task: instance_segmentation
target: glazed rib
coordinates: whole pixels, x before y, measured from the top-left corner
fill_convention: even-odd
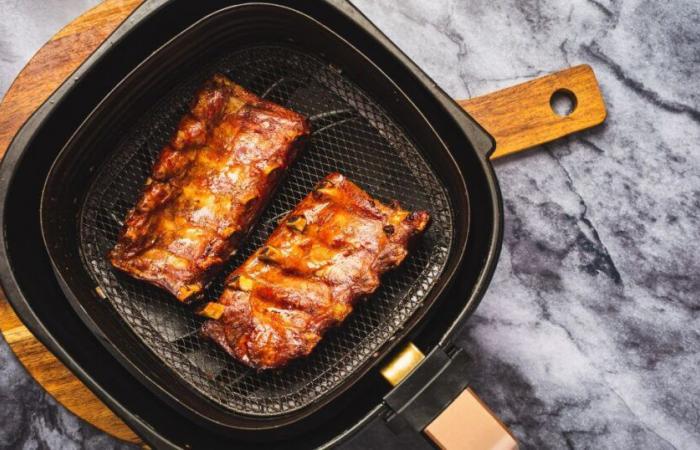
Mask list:
[[[301,115],[258,97],[222,75],[215,75],[197,93],[189,111],[181,120],[171,140],[161,151],[139,200],[128,214],[117,242],[108,256],[113,266],[137,278],[166,289],[181,301],[186,301],[202,291],[211,273],[234,253],[242,236],[246,233],[263,208],[284,171],[294,159],[303,137],[309,134],[309,125]]]
[[[202,314],[217,319],[205,321],[202,333],[213,340],[237,360],[256,369],[283,367],[291,360],[309,354],[329,327],[337,325],[347,317],[358,299],[376,291],[383,273],[399,265],[407,255],[409,239],[425,231],[430,216],[424,211],[410,213],[395,203],[389,206],[380,203],[340,174],[329,174],[278,226],[264,246],[252,255],[228,277],[224,291],[218,301],[207,305]]]

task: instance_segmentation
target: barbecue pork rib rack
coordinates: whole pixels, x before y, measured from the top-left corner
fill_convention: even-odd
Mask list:
[[[380,286],[380,275],[397,266],[407,257],[409,240],[425,230],[429,220],[427,211],[411,212],[402,209],[396,201],[390,206],[381,204],[341,174],[333,173],[324,178],[318,187],[303,199],[297,207],[282,220],[267,242],[230,275],[218,303],[208,304],[203,311],[216,318],[203,325],[203,332],[236,359],[256,369],[278,368],[285,365],[292,359],[308,355],[320,340],[327,329],[342,322],[349,315],[358,299],[374,292]]]
[[[309,124],[301,115],[257,96],[220,74],[215,74],[197,93],[189,111],[180,122],[171,140],[161,151],[139,200],[129,212],[118,241],[109,254],[112,265],[134,277],[149,282],[167,290],[181,301],[186,301],[202,291],[212,273],[236,251],[240,242],[261,212],[283,173],[292,162],[303,139],[309,132]]]

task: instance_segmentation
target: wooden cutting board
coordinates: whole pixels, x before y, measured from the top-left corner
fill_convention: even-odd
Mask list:
[[[579,66],[481,97],[458,102],[493,135],[497,142],[494,158],[532,147],[599,124],[605,119],[605,107],[593,72],[589,66]],[[19,74],[0,104],[0,155],[4,154],[14,135],[28,118],[47,98],[109,35],[143,0],[107,0],[76,19],[50,39],[34,56]],[[132,443],[144,445],[140,438],[84,385],[49,351],[24,326],[0,291],[0,331],[20,361],[35,380],[58,401],[75,414],[100,429],[116,437]],[[550,99],[554,91],[563,89],[576,95],[577,100],[574,112],[565,118],[554,114],[550,106]]]

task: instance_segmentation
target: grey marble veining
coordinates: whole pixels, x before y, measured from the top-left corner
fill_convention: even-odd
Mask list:
[[[626,449],[657,448],[700,449],[700,150],[700,4],[696,1],[591,0],[411,1],[354,0],[355,4],[449,93],[459,99],[483,94],[571,65],[587,62],[595,68],[610,114],[604,126],[495,163],[505,202],[505,239],[499,266],[490,289],[476,313],[465,326],[459,342],[473,358],[472,386],[512,429],[525,448],[565,448]],[[66,412],[30,380],[4,344],[0,348],[0,446],[40,448],[111,447],[119,444]],[[51,33],[94,1],[28,2],[0,0],[0,92],[5,90],[23,62]],[[424,448],[415,442],[395,442],[386,428],[373,427],[346,448]]]

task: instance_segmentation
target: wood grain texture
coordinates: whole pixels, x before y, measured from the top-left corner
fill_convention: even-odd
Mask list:
[[[458,102],[497,139],[497,146],[494,158],[528,148],[601,123],[605,117],[605,108],[592,71],[588,66],[581,66],[474,99]],[[4,154],[13,137],[25,121],[46,99],[109,35],[143,0],[107,0],[74,21],[59,32],[36,53],[11,86],[0,105],[0,155]],[[10,346],[28,371],[52,396],[74,413],[103,431],[126,441],[142,444],[138,436],[112,412],[26,329],[0,291],[0,330]],[[549,105],[551,95],[557,88],[566,88],[578,97],[578,106],[570,116],[563,118],[554,115]]]
[[[605,120],[607,114],[604,102],[595,75],[591,67],[587,65],[580,65],[489,94],[471,99],[457,102],[496,139],[496,149],[492,155],[493,159],[524,150],[600,124]],[[553,110],[550,103],[551,96],[559,90],[567,91],[576,97],[575,108],[568,116],[559,116]]]
[[[0,105],[0,155],[4,155],[14,135],[28,118],[48,97],[111,33],[143,0],[107,0],[83,15],[57,33],[35,54],[13,83]],[[0,326],[3,336],[26,369],[37,382],[58,401],[75,414],[100,429],[116,437],[132,443],[142,444],[140,438],[61,363],[47,348],[40,343],[22,323],[5,298],[4,294],[0,292]]]

